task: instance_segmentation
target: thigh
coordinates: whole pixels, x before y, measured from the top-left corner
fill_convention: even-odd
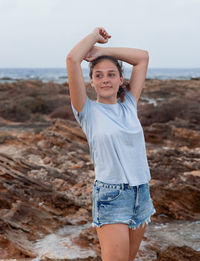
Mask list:
[[[134,259],[136,256],[140,246],[142,240],[145,232],[146,226],[146,224],[141,224],[139,227],[133,230],[134,229],[129,228],[129,255],[130,261],[134,260]]]
[[[107,224],[103,225],[100,227],[96,227],[97,234],[100,242],[102,259],[103,261],[118,260],[128,261],[129,259],[129,229],[127,224],[124,224],[116,223],[114,224]]]

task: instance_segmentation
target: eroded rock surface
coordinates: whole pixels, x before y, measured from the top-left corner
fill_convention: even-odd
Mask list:
[[[92,186],[94,178],[94,169],[89,153],[89,149],[86,138],[79,125],[75,120],[71,110],[69,92],[67,84],[44,83],[39,81],[20,82],[5,84],[0,84],[0,258],[5,259],[14,258],[21,260],[100,260],[100,248],[95,229],[90,226],[92,219]],[[198,260],[200,248],[200,235],[195,233],[200,230],[200,130],[200,81],[194,80],[187,81],[167,80],[147,80],[138,105],[138,115],[144,130],[148,158],[152,179],[150,183],[150,189],[156,210],[156,214],[152,217],[152,222],[147,229],[144,240],[136,260],[178,260]],[[157,227],[165,226],[166,233],[174,228],[181,229],[181,224],[185,224],[190,221],[192,226],[188,228],[187,233],[195,236],[190,239],[198,241],[192,246],[186,244],[184,240],[181,246],[172,240],[172,245],[158,233]],[[43,251],[45,244],[57,244],[60,248],[60,256],[51,250]],[[88,95],[91,99],[95,99],[95,95],[88,85]],[[176,227],[175,221],[182,222]],[[61,258],[62,253],[69,256]],[[179,238],[183,235],[176,233]]]

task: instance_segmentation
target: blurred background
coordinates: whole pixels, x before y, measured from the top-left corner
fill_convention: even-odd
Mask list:
[[[137,106],[138,116],[144,131],[148,161],[151,174],[150,189],[156,212],[147,228],[136,260],[182,261],[191,260],[200,260],[200,115],[200,37],[199,30],[200,20],[199,16],[200,0],[125,0],[121,1],[107,0],[0,0],[0,217],[0,257],[1,261],[16,260],[20,261],[29,260],[101,260],[100,247],[95,228],[91,227],[92,219],[92,193],[94,177],[94,168],[85,134],[76,121],[72,112],[65,60],[66,56],[75,44],[97,27],[104,27],[112,37],[105,46],[131,47],[148,50],[150,58],[145,85]],[[93,100],[97,97],[90,86],[88,75],[88,64],[84,61],[82,66],[88,97]],[[132,67],[124,62],[124,78],[129,78]]]
[[[200,0],[165,0],[161,1],[157,0],[134,0],[116,1],[112,0],[108,1],[104,0],[100,1],[94,0],[76,1],[62,0],[28,0],[0,0],[0,29],[1,33],[0,64],[0,77],[18,77],[19,73],[23,77],[43,77],[47,76],[47,71],[27,71],[17,70],[15,74],[11,71],[1,70],[7,68],[56,68],[56,71],[52,70],[49,74],[58,74],[58,69],[65,69],[59,71],[59,76],[64,76],[66,72],[65,67],[65,57],[75,44],[92,31],[95,27],[100,26],[104,27],[112,36],[108,43],[103,46],[122,46],[139,48],[148,50],[150,56],[149,65],[148,77],[152,78],[159,77],[195,77],[199,76],[200,60],[200,55],[199,48],[200,44],[199,25],[200,21],[199,16],[200,4]],[[87,62],[83,61],[82,66],[87,69]],[[169,67],[175,69],[169,71]],[[124,66],[129,68],[128,63]],[[87,70],[85,76],[87,78]]]

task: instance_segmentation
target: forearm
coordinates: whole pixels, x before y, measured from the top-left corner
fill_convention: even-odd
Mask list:
[[[67,59],[76,62],[81,63],[83,60],[85,56],[96,42],[97,40],[97,38],[95,34],[91,33],[89,34],[74,46],[72,50],[71,50],[67,56]]]
[[[102,55],[107,55],[114,56],[118,59],[133,65],[136,65],[144,61],[148,61],[149,57],[148,52],[145,50],[138,49],[134,48],[120,47],[102,47],[101,50]]]

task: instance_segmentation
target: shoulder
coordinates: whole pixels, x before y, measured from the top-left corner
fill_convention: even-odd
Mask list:
[[[131,92],[131,91],[126,88],[125,90],[124,101],[124,102],[122,103],[127,104],[130,106],[134,106],[134,107],[137,111],[137,102],[135,98]]]
[[[93,105],[94,103],[95,105],[95,101],[94,101],[87,96],[86,97],[85,103],[81,111],[79,112],[75,109],[72,103],[72,100],[71,103],[72,110],[76,119],[79,123],[80,125],[85,119],[86,121],[89,116],[90,118],[89,114]]]

